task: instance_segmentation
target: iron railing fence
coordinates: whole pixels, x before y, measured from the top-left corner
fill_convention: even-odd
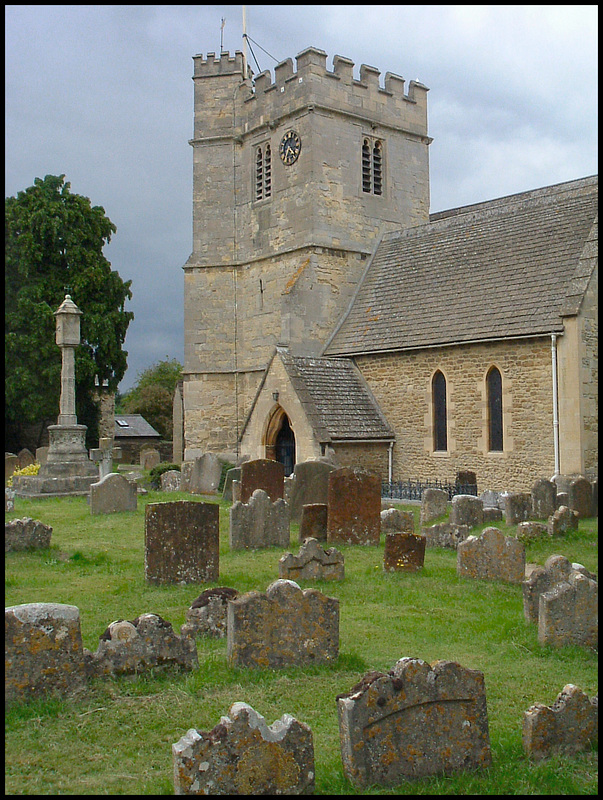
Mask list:
[[[413,480],[409,479],[405,481],[382,481],[381,498],[415,500],[421,500],[423,491],[428,488],[436,488],[447,492],[450,501],[455,495],[464,494],[477,496],[477,484],[463,484],[433,480]]]

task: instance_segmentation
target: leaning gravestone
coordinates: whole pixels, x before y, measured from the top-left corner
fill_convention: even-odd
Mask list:
[[[309,504],[328,504],[328,489],[329,475],[336,469],[333,465],[323,461],[306,461],[296,463],[291,479],[287,498],[290,508],[291,520],[298,523],[302,516],[303,506]]]
[[[230,549],[258,549],[271,546],[282,547],[288,547],[290,540],[290,525],[288,504],[282,499],[278,499],[273,503],[266,492],[261,489],[256,489],[247,503],[236,501],[229,510],[230,527],[229,532]]]
[[[84,648],[84,653],[87,675],[92,678],[123,675],[140,674],[156,668],[167,669],[192,670],[198,666],[197,650],[194,640],[186,636],[180,636],[175,633],[171,624],[157,614],[147,613],[141,615],[132,621],[118,620],[110,624],[100,638],[98,647],[95,654]]]
[[[145,509],[145,579],[152,583],[171,583],[182,584],[217,581],[219,572],[219,506],[214,503],[204,503],[192,501],[177,501],[161,503],[149,503]]]
[[[559,583],[566,582],[572,572],[579,572],[589,578],[596,580],[595,575],[587,570],[582,564],[570,562],[564,555],[553,554],[546,559],[544,566],[536,566],[531,572],[528,578],[522,582],[523,605],[524,617],[529,622],[538,623],[539,601],[540,595],[551,590]]]
[[[246,703],[239,702],[232,705],[227,716],[223,716],[213,730],[207,732],[191,729],[172,748],[174,772],[175,795],[306,795],[313,794],[315,783],[314,749],[311,729],[287,713],[268,727],[263,716]]]
[[[193,602],[185,614],[185,623],[181,628],[181,634],[194,637],[199,636],[206,636],[216,638],[225,638],[227,627],[227,612],[228,602],[237,598],[239,594],[238,590],[228,587],[215,587],[203,591]]]
[[[525,545],[515,537],[507,537],[497,528],[491,527],[485,529],[480,537],[470,536],[458,545],[457,552],[457,573],[459,577],[487,580],[498,580],[513,583],[523,583],[525,576]]]
[[[285,469],[283,464],[274,460],[266,459],[257,459],[244,462],[241,466],[240,493],[240,500],[243,504],[248,502],[255,490],[260,489],[266,492],[273,504],[277,499],[284,499],[284,485]]]
[[[591,699],[575,685],[567,684],[550,707],[540,703],[533,704],[523,715],[522,743],[527,756],[535,761],[541,761],[557,754],[562,754],[572,756],[590,749],[598,743],[598,698]]]
[[[79,610],[76,606],[50,603],[32,603],[5,608],[5,703],[10,704],[53,695],[65,696],[84,690],[86,686],[86,677]]]
[[[504,495],[504,504],[505,520],[508,525],[516,524],[520,522],[530,520],[532,513],[532,497],[531,493],[523,492],[510,492]]]
[[[579,516],[577,512],[565,505],[561,505],[549,518],[547,522],[547,529],[548,533],[551,537],[562,535],[570,531],[578,530],[579,524]]]
[[[540,644],[558,647],[568,645],[574,645],[597,648],[598,644],[598,582],[576,571],[572,571],[565,582],[558,583],[553,589],[540,595],[538,621],[538,640]]]
[[[339,655],[339,599],[328,597],[315,589],[302,590],[294,581],[279,579],[270,584],[265,594],[254,591],[243,594],[228,604],[227,641],[227,653],[229,664],[234,667],[275,668],[334,662]]]
[[[38,520],[34,520],[26,517],[21,519],[13,520],[5,523],[5,552],[11,552],[32,549],[44,549],[50,547],[52,530],[52,527],[44,524]]]
[[[302,508],[301,520],[299,526],[299,540],[301,544],[308,538],[314,538],[320,541],[326,541],[327,533],[328,507],[326,503],[313,503],[309,504],[304,504]]]
[[[222,495],[223,501],[230,502],[234,502],[233,491],[233,485],[234,481],[240,481],[241,470],[240,467],[233,467],[226,472],[225,480]]]
[[[415,572],[421,569],[424,564],[426,541],[425,536],[400,531],[386,532],[383,565],[384,570],[390,572]]]
[[[438,661],[431,665],[418,658],[401,658],[388,673],[370,672],[348,692],[337,697],[341,752],[344,774],[358,788],[373,786],[396,786],[405,780],[488,767],[491,763],[491,755],[484,678],[482,672],[465,668],[456,662]]]
[[[110,473],[97,482],[90,485],[90,514],[104,514],[131,511],[137,511],[137,484],[130,481],[123,475],[118,473]]]
[[[332,543],[378,545],[380,541],[381,515],[381,483],[379,477],[357,469],[347,467],[332,471],[329,476],[328,499],[327,542]]]
[[[302,545],[297,556],[289,553],[281,557],[279,561],[279,578],[293,580],[343,580],[345,575],[343,554],[333,548],[324,551],[317,539],[307,538]]]

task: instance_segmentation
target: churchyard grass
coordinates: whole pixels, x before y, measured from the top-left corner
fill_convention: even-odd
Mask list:
[[[427,549],[424,568],[415,574],[385,573],[382,568],[384,536],[379,546],[337,546],[345,555],[345,581],[299,582],[340,600],[340,658],[332,665],[266,671],[227,667],[226,640],[197,639],[198,671],[95,681],[80,699],[39,701],[10,708],[6,714],[6,794],[173,794],[171,746],[192,727],[210,731],[235,701],[246,701],[271,724],[286,712],[307,723],[313,731],[316,766],[316,794],[354,795],[593,794],[598,791],[598,760],[595,752],[533,764],[524,756],[521,740],[522,713],[535,701],[550,705],[566,683],[576,684],[591,698],[598,692],[597,652],[579,647],[550,648],[538,645],[537,626],[524,621],[521,586],[457,578],[455,551],[436,548]],[[487,770],[409,782],[393,789],[356,789],[343,777],[335,696],[350,689],[370,669],[386,671],[405,655],[431,662],[444,658],[484,672],[493,763]],[[5,605],[50,601],[79,607],[84,645],[94,652],[107,625],[115,619],[133,619],[145,611],[160,614],[179,632],[189,605],[207,585],[151,586],[144,580],[144,508],[147,503],[191,498],[190,494],[151,492],[138,498],[137,512],[92,516],[84,498],[34,500],[16,499],[15,508],[5,519],[31,517],[53,527],[52,544],[48,550],[6,554]],[[292,525],[289,550],[230,551],[228,540],[228,504],[220,503],[220,579],[212,584],[263,592],[278,575],[278,559],[286,552],[298,553],[298,526]],[[526,545],[527,562],[542,564],[550,554],[559,553],[597,573],[597,519],[580,521],[579,531],[552,540],[547,537]],[[495,524],[508,534],[516,529],[500,522]],[[418,506],[401,506],[413,510],[419,531]],[[218,502],[216,498],[193,497],[198,501]]]

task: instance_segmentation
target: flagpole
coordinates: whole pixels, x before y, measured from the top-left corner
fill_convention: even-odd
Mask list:
[[[242,7],[242,15],[243,37],[243,79],[246,80],[247,78],[247,37],[246,30],[246,7],[244,4]]]

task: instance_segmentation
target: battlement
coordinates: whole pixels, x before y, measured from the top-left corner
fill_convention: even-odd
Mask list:
[[[219,76],[237,76],[242,90],[238,97],[248,130],[269,120],[276,120],[306,106],[322,106],[337,112],[405,129],[418,135],[427,135],[427,87],[417,81],[410,80],[407,91],[405,78],[387,71],[381,84],[381,71],[363,63],[359,69],[359,78],[354,77],[354,62],[342,56],[334,55],[332,71],[327,68],[327,53],[314,47],[308,47],[297,55],[294,62],[290,57],[275,66],[273,75],[268,69],[254,76],[247,67],[247,81],[243,81],[244,61],[243,53],[236,51],[233,57],[225,51],[218,59],[214,53],[194,57],[197,92],[210,94],[210,89],[201,79]]]

